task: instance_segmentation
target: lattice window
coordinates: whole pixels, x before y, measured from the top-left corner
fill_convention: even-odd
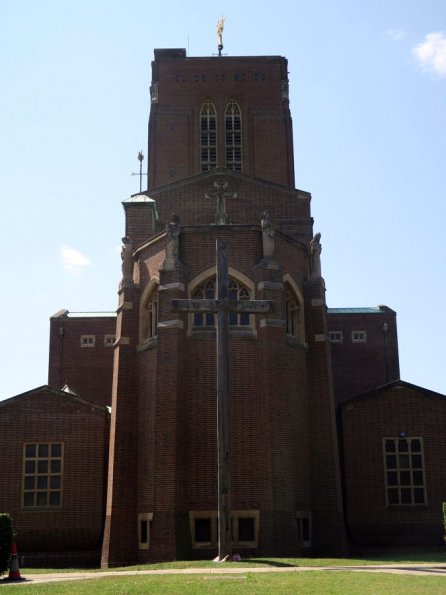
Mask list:
[[[241,113],[240,107],[236,101],[232,99],[227,106],[225,116],[225,125],[226,167],[234,171],[242,172],[242,136]]]
[[[286,321],[286,330],[287,334],[296,337],[301,337],[301,310],[300,305],[293,292],[286,285],[285,290],[285,299]]]
[[[385,475],[386,497],[388,506],[395,505],[422,505],[426,504],[426,495],[425,478],[423,454],[423,439],[419,437],[409,438],[403,436],[398,438],[383,438],[383,444]]]
[[[23,460],[23,508],[38,508],[60,507],[62,503],[63,443],[24,443]]]
[[[207,171],[217,166],[217,121],[215,108],[211,100],[207,99],[203,105],[200,114],[200,155],[201,171]]]
[[[143,311],[142,338],[142,342],[146,341],[157,336],[158,316],[158,291],[156,287],[152,292],[146,302]]]
[[[207,280],[194,290],[192,297],[195,299],[215,299],[216,291],[216,277]],[[230,277],[228,287],[228,296],[230,300],[250,300],[249,290],[237,280]],[[215,313],[201,313],[199,312],[194,314],[193,321],[193,326],[203,326],[210,327],[215,326]],[[245,312],[241,313],[229,312],[229,324],[232,326],[248,326],[250,323],[250,314]]]

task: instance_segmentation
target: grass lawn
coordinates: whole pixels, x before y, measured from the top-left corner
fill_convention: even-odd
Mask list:
[[[209,593],[261,593],[288,594],[292,593],[313,594],[386,594],[405,595],[416,594],[443,595],[446,591],[446,577],[405,576],[364,572],[332,571],[315,571],[258,574],[250,573],[248,568],[245,573],[238,575],[151,575],[108,577],[70,582],[22,586],[27,592],[51,594],[92,593],[111,593],[115,595],[133,593],[188,593],[192,594]],[[0,587],[2,593],[17,593],[18,585],[5,586]]]

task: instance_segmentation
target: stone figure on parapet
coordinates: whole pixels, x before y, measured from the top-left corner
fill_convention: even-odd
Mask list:
[[[321,277],[321,261],[320,254],[321,256],[322,247],[320,243],[321,234],[317,233],[310,242],[310,247],[311,269],[311,278],[317,278]]]
[[[133,282],[133,249],[131,241],[129,237],[123,237],[122,239],[121,258],[122,262],[121,266],[122,272],[122,283]]]
[[[214,185],[217,190],[214,192],[206,193],[205,196],[207,198],[216,198],[217,200],[215,222],[216,225],[224,225],[229,223],[228,216],[226,210],[225,198],[236,198],[238,193],[232,192],[226,192],[226,188],[228,187],[228,183],[226,179],[222,178],[218,178],[214,183]]]
[[[179,240],[180,230],[181,230],[178,216],[172,212],[170,220],[166,225],[166,240],[165,249],[166,255],[162,270],[174,270],[178,268],[180,263],[179,260]]]
[[[268,210],[266,210],[261,213],[262,244],[263,246],[263,259],[267,261],[272,259],[274,255],[275,245],[274,240],[274,236],[276,232],[276,229],[270,218],[270,214]]]
[[[222,36],[224,28],[224,25],[226,17],[222,15],[221,19],[217,22],[217,46],[220,52],[223,48],[223,41]]]

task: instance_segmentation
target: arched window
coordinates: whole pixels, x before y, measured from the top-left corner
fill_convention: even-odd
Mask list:
[[[193,299],[214,299],[216,290],[216,277],[205,281],[195,289],[192,295]],[[249,291],[245,286],[235,279],[230,278],[228,288],[228,296],[230,300],[250,300],[250,295]],[[195,327],[202,326],[210,327],[215,326],[215,313],[195,313],[193,317],[193,324]],[[229,324],[232,326],[248,326],[250,323],[250,317],[249,313],[245,313],[229,312]]]
[[[201,171],[207,171],[217,166],[217,142],[216,119],[216,111],[214,105],[209,98],[203,103],[200,114],[200,153]]]
[[[286,330],[287,334],[295,337],[299,337],[303,339],[301,336],[302,332],[301,315],[301,310],[300,305],[296,298],[289,287],[285,285],[285,300],[286,322]]]
[[[141,335],[141,344],[157,336],[158,316],[158,286],[156,286],[148,297],[143,306],[142,314]]]
[[[226,167],[234,171],[242,172],[242,138],[241,115],[241,111],[237,102],[233,99],[231,99],[227,106],[225,114],[225,135],[226,157]]]

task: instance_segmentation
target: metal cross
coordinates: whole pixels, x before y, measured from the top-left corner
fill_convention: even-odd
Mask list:
[[[217,299],[179,299],[171,300],[171,307],[173,311],[192,312],[208,312],[217,313],[217,334],[217,433],[218,455],[218,519],[219,523],[218,544],[218,555],[219,561],[232,554],[231,515],[231,509],[229,433],[229,406],[228,402],[229,382],[229,312],[248,313],[265,313],[273,310],[273,302],[264,300],[229,300],[228,295],[229,282],[226,244],[225,240],[217,240]]]

